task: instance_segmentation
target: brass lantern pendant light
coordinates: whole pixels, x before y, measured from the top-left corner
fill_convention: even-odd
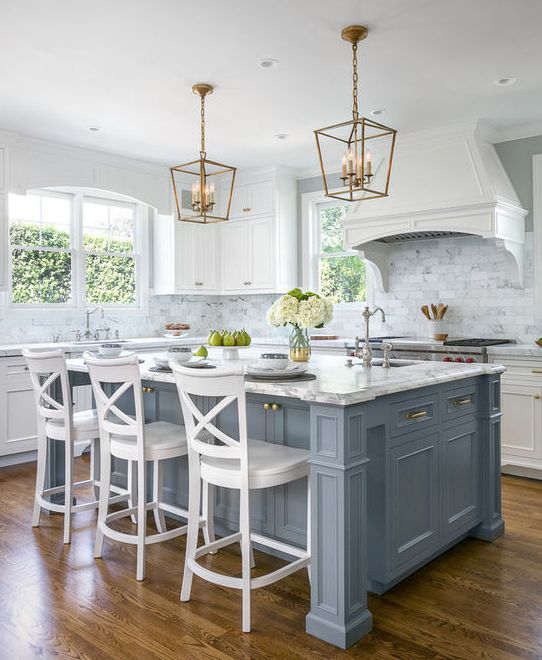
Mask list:
[[[213,93],[213,86],[206,83],[199,83],[192,86],[192,91],[200,97],[201,137],[200,158],[184,164],[171,167],[171,172],[178,220],[202,224],[219,222],[228,220],[230,211],[236,168],[207,159],[205,140],[205,97]]]
[[[352,119],[314,131],[326,196],[351,202],[387,196],[388,193],[396,134],[395,130],[359,115],[358,106],[358,68],[357,55],[358,43],[367,37],[368,29],[360,25],[353,25],[342,29],[341,38],[352,44],[353,86],[353,96]]]

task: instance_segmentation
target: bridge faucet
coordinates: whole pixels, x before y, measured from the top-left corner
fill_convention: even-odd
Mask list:
[[[383,309],[379,307],[375,307],[372,311],[366,305],[362,314],[365,321],[365,340],[363,349],[361,351],[362,365],[365,367],[371,367],[372,357],[372,350],[370,344],[370,318],[380,311],[382,318],[382,323],[386,321],[385,313]],[[354,354],[356,357],[360,357],[360,349],[359,347],[360,341],[359,337],[356,337],[355,349]]]
[[[99,308],[100,310],[99,306],[95,307],[96,308],[86,310],[86,329],[84,335],[85,339],[89,340],[92,339],[92,332],[90,328],[90,316],[95,313]]]

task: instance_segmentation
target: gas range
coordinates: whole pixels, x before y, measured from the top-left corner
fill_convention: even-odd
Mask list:
[[[430,361],[438,361],[464,363],[488,362],[487,347],[497,345],[512,344],[516,341],[509,339],[467,338],[450,339],[444,342],[438,342],[433,340],[397,338],[388,340],[393,345],[391,356],[397,359],[404,359]],[[378,351],[378,345],[372,349]]]

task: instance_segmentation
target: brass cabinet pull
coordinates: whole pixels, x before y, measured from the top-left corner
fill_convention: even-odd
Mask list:
[[[541,395],[539,394],[535,394],[537,395],[533,395],[533,397],[535,400],[539,400],[541,399]]]
[[[151,393],[155,391],[153,387],[147,386],[143,386],[142,389],[143,392],[146,393]]]
[[[472,399],[469,397],[461,399],[454,399],[453,402],[454,405],[458,406],[470,404],[472,403]]]
[[[542,369],[538,369],[534,368],[531,371],[532,373],[537,374],[542,374]]]
[[[267,402],[263,404],[263,408],[265,411],[269,411],[271,408],[271,404]]]
[[[408,420],[414,420],[423,418],[427,416],[428,412],[425,410],[422,410],[418,411],[410,412],[406,413],[405,418]]]
[[[279,404],[273,403],[271,407],[271,408],[273,412],[277,412],[281,410],[281,405]]]

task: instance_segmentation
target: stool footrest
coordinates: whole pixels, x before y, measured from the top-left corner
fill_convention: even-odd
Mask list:
[[[240,532],[238,532],[219,539],[215,541],[208,544],[202,546],[196,550],[195,558],[198,558],[207,554],[208,554],[228,545],[238,542],[240,542],[242,536]]]

